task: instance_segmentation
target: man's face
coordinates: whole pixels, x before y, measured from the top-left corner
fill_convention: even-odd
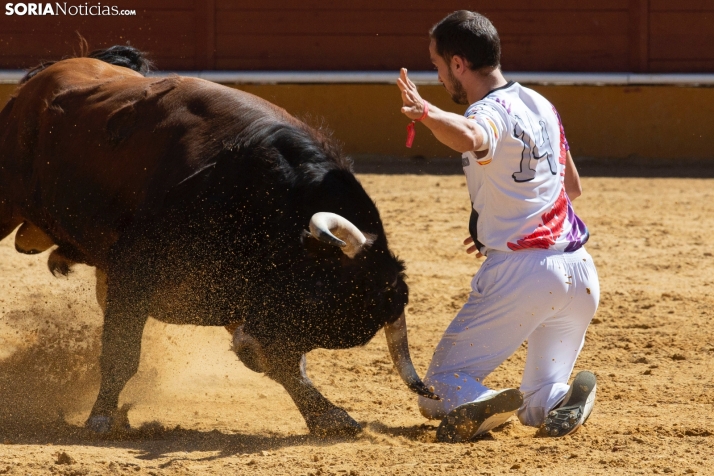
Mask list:
[[[461,82],[455,76],[452,70],[451,64],[448,63],[437,53],[436,48],[435,40],[432,38],[429,47],[430,57],[432,62],[436,68],[438,73],[438,78],[449,94],[454,102],[463,105],[468,105],[467,94]]]

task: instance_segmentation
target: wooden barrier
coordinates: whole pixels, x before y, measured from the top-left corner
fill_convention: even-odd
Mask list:
[[[161,70],[395,70],[402,66],[414,70],[431,69],[427,49],[429,28],[448,13],[461,8],[479,11],[492,20],[502,40],[502,65],[507,71],[610,72],[714,72],[714,35],[710,26],[714,18],[714,2],[702,0],[511,0],[497,2],[482,0],[415,0],[408,2],[393,0],[261,0],[118,0],[114,2],[78,2],[74,5],[116,5],[122,10],[135,10],[136,15],[100,16],[64,15],[9,15],[0,10],[0,69],[18,69],[47,60],[60,58],[78,50],[77,31],[88,40],[92,49],[127,43],[149,52]]]
[[[667,159],[688,158],[714,160],[710,141],[711,119],[714,115],[714,88],[663,86],[624,87],[615,86],[533,86],[555,105],[562,117],[566,133],[574,156],[584,157],[630,159],[637,158]],[[401,100],[396,85],[357,85],[272,85],[234,86],[282,106],[291,113],[314,124],[324,123],[344,145],[348,153],[358,155],[383,155],[405,157],[454,157],[458,155],[436,141],[424,125],[417,125],[417,136],[412,150],[404,146],[408,121],[400,112]],[[453,104],[443,88],[436,86],[422,86],[420,90],[424,97],[438,106],[462,114],[464,107]],[[0,104],[4,104],[16,86],[0,84]]]

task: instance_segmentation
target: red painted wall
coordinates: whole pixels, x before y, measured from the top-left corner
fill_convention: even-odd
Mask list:
[[[488,16],[499,30],[503,46],[503,69],[512,71],[628,72],[714,72],[714,1],[707,0],[504,0],[497,2],[482,0],[299,0],[80,0],[66,5],[114,5],[121,9],[135,9],[136,16],[7,16],[4,2],[0,6],[0,69],[26,68],[44,60],[61,58],[78,51],[77,30],[89,41],[91,49],[126,42],[150,52],[159,70],[395,70],[402,66],[418,70],[431,69],[427,51],[429,27],[450,12],[461,7],[476,10]]]

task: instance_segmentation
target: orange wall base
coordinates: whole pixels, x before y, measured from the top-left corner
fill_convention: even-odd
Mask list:
[[[687,158],[714,160],[714,154],[709,137],[714,110],[714,88],[663,86],[624,87],[615,86],[533,86],[554,104],[561,115],[573,155],[577,157],[612,158],[649,158],[664,159]],[[324,122],[344,145],[347,153],[357,155],[384,155],[410,157],[455,157],[459,156],[439,143],[423,125],[417,125],[417,134],[412,150],[405,147],[407,119],[400,113],[401,99],[396,85],[364,85],[333,84],[329,85],[241,85],[235,87],[260,96],[285,108],[291,113],[313,124]],[[419,89],[425,98],[439,107],[461,114],[465,107],[454,104],[441,86],[424,86]],[[14,89],[15,85],[0,85],[0,104],[4,104]]]

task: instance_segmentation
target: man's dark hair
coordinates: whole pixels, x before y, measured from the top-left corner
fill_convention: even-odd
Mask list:
[[[500,45],[500,39],[496,30],[492,23],[481,14],[465,10],[459,10],[448,15],[433,27],[430,32],[430,36],[434,39],[437,53],[448,62],[456,55],[468,60],[470,70],[479,70],[485,67],[499,67],[501,50]]]

